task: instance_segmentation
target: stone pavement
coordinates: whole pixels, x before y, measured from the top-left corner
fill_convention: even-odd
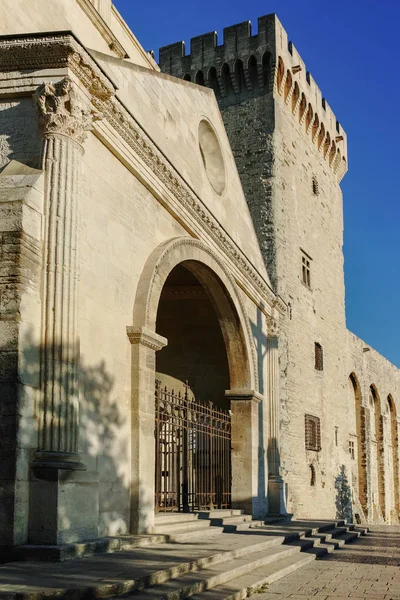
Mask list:
[[[365,537],[359,539],[356,544],[349,545],[318,561],[313,562],[296,572],[269,586],[267,591],[256,596],[255,600],[304,600],[308,599],[329,600],[355,599],[376,600],[400,600],[400,526],[382,526],[370,526],[370,533]]]

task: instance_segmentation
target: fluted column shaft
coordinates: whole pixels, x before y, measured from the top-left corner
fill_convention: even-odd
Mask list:
[[[280,375],[279,370],[278,338],[275,336],[268,335],[267,340],[268,381],[269,411],[269,431],[268,454],[268,464],[269,474],[275,476],[279,476],[280,472],[279,427],[279,379]]]
[[[93,122],[93,112],[87,98],[68,77],[55,84],[45,84],[38,89],[36,96],[43,139],[43,166],[45,173],[45,223],[43,269],[43,287],[41,375],[42,402],[40,419],[38,451],[35,460],[35,467],[78,469],[84,468],[78,455],[79,395],[78,284],[79,280],[78,237],[78,197],[84,139]]]
[[[284,490],[284,486],[280,471],[280,466],[281,462],[280,455],[280,374],[278,345],[279,323],[275,318],[270,318],[268,322],[267,351],[268,387],[269,409],[269,431],[268,454],[268,469],[269,473],[268,482],[268,505],[270,514],[282,514],[286,512],[285,505]]]
[[[44,139],[44,163],[46,175],[45,222],[45,250],[43,280],[44,288],[42,375],[44,397],[42,419],[40,431],[40,450],[65,453],[77,453],[79,397],[78,389],[79,347],[77,331],[78,306],[77,295],[78,266],[77,255],[77,186],[83,149],[77,142],[63,135],[51,134]]]

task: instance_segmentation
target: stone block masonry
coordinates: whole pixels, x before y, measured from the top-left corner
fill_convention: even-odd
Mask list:
[[[347,343],[351,336],[346,328],[344,299],[342,195],[339,184],[348,167],[346,134],[277,17],[272,14],[258,19],[258,32],[253,35],[250,22],[244,22],[224,29],[222,45],[218,45],[217,34],[213,32],[191,39],[189,54],[183,42],[160,48],[160,66],[163,71],[214,90],[229,138],[259,242],[273,287],[288,305],[288,311],[278,339],[281,371],[280,424],[282,442],[279,457],[280,473],[286,484],[286,506],[288,511],[303,517],[314,517],[317,505],[320,517],[344,516],[343,511],[361,520],[397,522],[399,489],[398,474],[397,420],[399,371],[392,366],[386,382],[378,385],[377,371],[369,368],[363,349],[351,350]],[[320,420],[321,448],[306,449],[304,424],[306,413]],[[355,364],[355,355],[361,364],[354,373],[363,380],[357,400],[349,383]],[[322,368],[316,369],[315,350],[317,345],[324,358]],[[374,352],[374,363],[386,372],[385,359]],[[385,388],[386,404],[378,403],[379,389]],[[372,406],[367,408],[370,390],[376,390]],[[306,259],[308,276],[301,270]],[[348,507],[342,504],[347,493]]]

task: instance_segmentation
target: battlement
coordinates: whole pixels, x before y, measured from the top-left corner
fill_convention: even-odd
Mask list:
[[[347,136],[295,47],[290,40],[275,13],[258,18],[258,32],[253,35],[251,22],[247,21],[223,29],[223,43],[219,46],[217,31],[210,32],[190,39],[190,54],[186,54],[186,47],[183,41],[161,48],[159,57],[161,71],[213,89],[222,110],[225,107],[252,97],[270,93],[285,104],[288,111],[304,130],[306,134],[321,153],[340,182],[347,170]]]

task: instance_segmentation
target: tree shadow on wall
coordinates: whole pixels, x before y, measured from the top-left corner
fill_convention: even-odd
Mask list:
[[[339,519],[347,520],[347,522],[353,522],[352,495],[352,491],[347,477],[345,465],[341,465],[339,472],[335,480],[336,498],[336,518]]]
[[[34,342],[32,333],[28,331],[18,343],[18,324],[13,323],[12,330],[0,321],[0,333],[5,341],[0,348],[0,458],[0,547],[5,549],[15,543],[22,544],[29,542],[28,531],[29,512],[32,508],[30,496],[31,463],[39,444],[39,423],[44,410],[43,399],[40,389],[40,368],[44,348]],[[89,366],[81,354],[79,373],[79,449],[91,481],[99,482],[98,491],[99,502],[98,537],[129,533],[131,503],[130,492],[130,401],[128,386],[117,389],[113,375],[108,370],[104,360]],[[55,383],[63,399],[71,392],[71,382],[60,374],[60,369],[56,369]],[[54,357],[63,357],[60,347],[54,347]],[[60,430],[64,424],[61,410],[58,415]],[[92,510],[97,510],[97,500],[93,499]],[[17,541],[12,537],[17,530]]]

